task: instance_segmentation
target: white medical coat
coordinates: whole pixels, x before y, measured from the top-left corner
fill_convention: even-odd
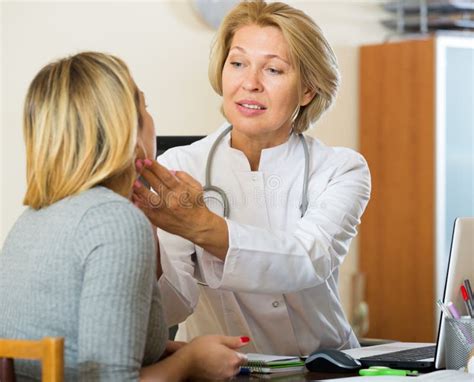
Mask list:
[[[299,137],[293,132],[286,143],[262,151],[258,171],[251,171],[249,162],[242,152],[230,147],[230,133],[223,139],[216,150],[212,165],[211,182],[225,191],[230,203],[230,216],[226,219],[230,245],[224,262],[189,241],[161,230],[158,231],[161,251],[163,274],[159,281],[168,324],[172,325],[186,320],[179,328],[177,339],[187,341],[198,335],[211,334],[249,336],[251,341],[244,351],[272,354],[308,354],[319,347],[347,348],[360,346],[344,314],[337,289],[338,269],[346,254],[370,195],[370,174],[363,156],[350,149],[329,147],[306,135],[310,156],[308,196],[309,206],[303,218],[300,212],[303,185],[304,151]],[[226,126],[222,126],[218,131],[189,146],[173,148],[159,157],[158,161],[169,169],[186,171],[204,185],[206,163],[209,150],[218,135]],[[207,285],[200,285],[197,280]]]

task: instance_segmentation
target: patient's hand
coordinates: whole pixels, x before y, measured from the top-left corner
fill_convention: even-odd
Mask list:
[[[140,374],[140,381],[160,381],[203,380],[226,380],[232,377],[238,373],[241,366],[245,364],[247,360],[246,356],[237,350],[249,342],[248,337],[206,336],[202,336],[194,339],[188,344],[178,342],[173,344],[169,340],[168,345],[174,352],[167,357],[155,364],[141,369]]]
[[[163,359],[164,358],[174,353],[178,350],[189,343],[181,341],[174,341],[168,340],[166,346],[165,350],[161,358]]]
[[[214,380],[219,380],[231,378],[239,372],[240,367],[246,363],[248,357],[237,351],[240,347],[244,346],[248,343],[243,341],[238,337],[216,336],[201,336],[193,339],[188,345],[183,347],[176,355],[183,356],[183,362],[188,361],[191,366],[191,377],[199,379]]]

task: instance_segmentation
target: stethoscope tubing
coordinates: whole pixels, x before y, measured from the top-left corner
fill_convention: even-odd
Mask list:
[[[222,198],[221,204],[223,205],[223,217],[228,218],[230,214],[230,207],[228,198],[224,190],[211,184],[211,170],[215,152],[222,139],[232,130],[233,126],[230,125],[221,132],[212,145],[209,151],[206,163],[205,174],[205,184],[203,188],[203,192],[214,192]],[[305,163],[304,169],[303,180],[302,199],[300,207],[301,217],[303,217],[308,207],[308,195],[307,195],[309,179],[309,164],[310,158],[308,146],[304,136],[302,133],[298,134],[303,147]],[[215,197],[207,197],[209,198],[219,200]]]

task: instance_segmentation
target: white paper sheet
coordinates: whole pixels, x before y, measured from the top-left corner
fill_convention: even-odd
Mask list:
[[[474,374],[469,374],[464,372],[453,370],[442,370],[440,371],[436,371],[431,373],[423,374],[417,377],[382,376],[358,377],[352,377],[341,379],[336,379],[324,380],[327,382],[332,381],[343,382],[385,382],[389,381],[394,382],[405,382],[410,381],[415,382],[419,381],[428,382],[474,382]]]

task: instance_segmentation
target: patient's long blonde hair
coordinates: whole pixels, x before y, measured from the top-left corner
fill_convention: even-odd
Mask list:
[[[52,63],[41,69],[30,85],[25,101],[23,127],[27,161],[27,190],[24,199],[24,204],[36,209],[42,208],[66,197],[88,189],[100,184],[108,186],[126,197],[129,193],[135,176],[134,161],[139,116],[137,103],[138,91],[126,65],[122,60],[110,55],[94,52],[83,52]]]

